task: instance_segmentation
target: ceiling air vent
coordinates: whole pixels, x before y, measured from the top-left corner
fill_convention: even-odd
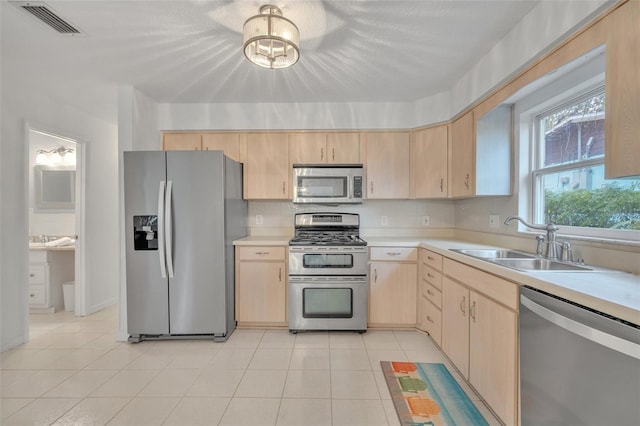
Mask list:
[[[34,1],[30,2],[24,1],[12,1],[11,3],[34,16],[56,31],[61,34],[68,35],[80,34],[79,30],[56,14],[50,7],[43,2]]]

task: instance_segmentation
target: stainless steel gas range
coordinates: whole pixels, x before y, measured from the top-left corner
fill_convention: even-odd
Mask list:
[[[368,311],[367,270],[367,243],[359,237],[359,215],[347,213],[303,213],[295,215],[295,235],[289,243],[288,325],[291,332],[311,330],[351,330],[361,332],[366,331]]]

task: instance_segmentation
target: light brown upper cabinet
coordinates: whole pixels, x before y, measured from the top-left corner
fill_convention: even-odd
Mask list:
[[[446,198],[448,193],[448,179],[447,175],[448,163],[448,140],[449,126],[445,125],[434,127],[412,132],[411,137],[411,170],[412,198]]]
[[[474,167],[475,163],[475,141],[474,118],[473,111],[470,111],[452,123],[451,128],[451,142],[449,148],[449,196],[452,198],[469,197],[474,195],[475,181],[474,177],[475,173]]]
[[[202,150],[219,150],[224,151],[225,155],[238,162],[240,162],[239,135],[238,133],[204,133],[202,136]]]
[[[202,136],[200,133],[180,132],[163,132],[163,150],[167,151],[172,150],[198,150],[202,149]]]
[[[449,150],[449,198],[460,198],[478,196],[486,196],[509,195],[511,191],[511,149],[513,132],[512,127],[512,106],[507,104],[497,106],[481,117],[477,117],[474,111],[470,111],[454,122],[451,127],[452,132]]]
[[[606,45],[606,83],[605,154],[605,170],[606,178],[640,176],[640,1],[629,1],[612,13],[609,17]]]
[[[290,199],[290,181],[292,172],[290,167],[288,138],[286,133],[248,133],[246,139],[246,157],[244,171],[244,199]]]
[[[327,133],[327,162],[337,164],[357,164],[363,162],[360,158],[360,133]]]
[[[410,199],[410,138],[408,132],[381,132],[379,133],[363,133],[361,137],[366,145],[365,149],[366,153],[365,169],[367,184],[367,199]]]
[[[180,132],[163,132],[163,150],[167,151],[172,150],[221,150],[229,157],[236,161],[240,162],[239,133],[224,133]]]
[[[336,164],[359,163],[360,159],[359,155],[360,147],[359,133],[291,133],[289,136],[290,159],[292,164]]]

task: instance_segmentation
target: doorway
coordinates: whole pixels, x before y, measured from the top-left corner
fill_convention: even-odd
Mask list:
[[[69,315],[84,316],[86,309],[84,298],[85,292],[83,234],[84,236],[83,173],[84,144],[77,140],[31,126],[27,124],[28,152],[28,179],[29,269],[29,312],[34,313],[49,313],[66,310]]]

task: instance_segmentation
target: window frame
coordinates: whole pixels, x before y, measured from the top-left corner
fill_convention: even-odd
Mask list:
[[[544,175],[540,171],[547,175],[552,169],[556,171],[577,168],[583,165],[588,166],[604,164],[605,159],[604,155],[581,161],[541,168],[540,151],[538,147],[538,136],[540,131],[537,118],[545,114],[569,105],[577,100],[588,98],[590,94],[599,93],[604,86],[606,95],[606,88],[604,84],[604,71],[588,78],[575,80],[558,88],[554,81],[549,81],[544,86],[538,87],[538,94],[530,94],[515,100],[517,118],[515,123],[519,123],[519,156],[516,160],[519,164],[520,185],[518,208],[519,214],[535,224],[545,224],[547,220],[538,213],[538,207],[541,202],[540,195],[537,191],[536,179],[540,179]],[[570,226],[566,225],[559,225],[558,235],[568,237],[575,240],[613,242],[617,244],[640,246],[640,231]],[[519,232],[530,234],[537,233],[519,224]]]

